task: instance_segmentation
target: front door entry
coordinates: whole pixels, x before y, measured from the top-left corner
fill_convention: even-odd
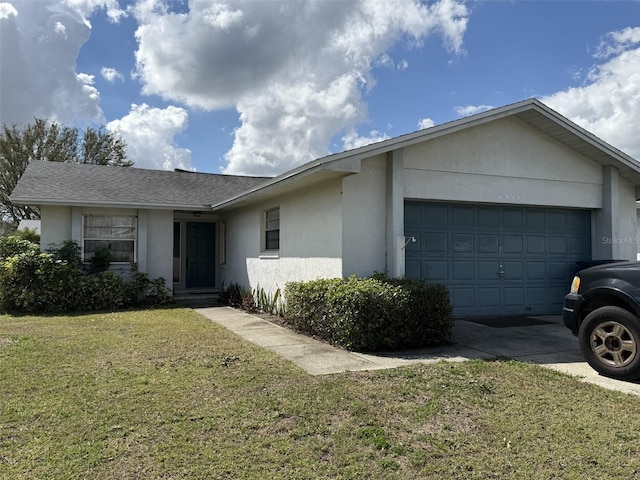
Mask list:
[[[186,227],[186,288],[211,288],[215,286],[214,271],[215,273],[215,226],[213,223],[191,222],[187,222]]]

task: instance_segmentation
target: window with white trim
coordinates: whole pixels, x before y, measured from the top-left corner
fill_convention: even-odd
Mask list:
[[[136,261],[136,247],[137,217],[133,216],[117,215],[83,215],[83,234],[82,255],[83,261],[90,261],[97,249],[102,246],[106,246],[109,250],[111,254],[112,263],[127,263]]]
[[[264,232],[264,244],[265,250],[279,250],[280,224],[280,212],[279,207],[265,211]]]

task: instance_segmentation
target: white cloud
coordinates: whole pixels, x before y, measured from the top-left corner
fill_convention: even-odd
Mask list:
[[[638,127],[640,123],[640,26],[610,33],[594,55],[601,63],[595,65],[586,75],[584,86],[571,88],[540,99],[542,101],[579,125],[640,161],[640,138]]]
[[[102,120],[102,112],[99,105],[100,95],[83,74],[75,72],[79,50],[89,37],[91,28],[88,18],[97,8],[105,8],[110,18],[116,19],[123,15],[116,0],[12,0],[11,3],[0,3],[0,55],[2,62],[0,73],[0,120],[7,124],[32,122],[34,117],[51,118],[63,123],[84,123]]]
[[[17,16],[18,14],[17,10],[15,9],[11,3],[1,2],[0,3],[0,19],[6,19],[10,17],[11,16]]]
[[[418,126],[419,130],[426,129],[434,126],[435,122],[430,118],[424,118],[420,120],[419,119]]]
[[[115,82],[115,80],[125,81],[123,75],[114,68],[108,67],[102,67],[101,70],[101,74],[104,79],[111,83]]]
[[[112,23],[116,23],[122,18],[127,16],[126,10],[125,10],[120,7],[119,0],[60,0],[58,3],[65,5],[73,11],[86,18],[90,17],[92,13],[99,9],[103,9]]]
[[[53,29],[53,30],[57,35],[66,40],[68,38],[66,34],[66,28],[64,24],[60,22],[54,22]]]
[[[143,85],[143,93],[160,95],[165,100],[180,102],[187,106],[209,110],[236,107],[242,124],[235,132],[234,145],[226,155],[227,173],[258,174],[274,174],[327,153],[330,140],[339,131],[349,131],[368,116],[361,95],[376,85],[371,72],[373,66],[393,61],[385,56],[392,46],[401,41],[418,45],[429,35],[440,34],[448,51],[461,53],[468,12],[463,3],[447,0],[424,4],[417,0],[326,2],[302,2],[280,1],[258,2],[191,0],[188,12],[171,12],[162,3],[152,0],[143,0],[133,9],[138,22],[137,76]]]
[[[145,168],[171,170],[175,168],[190,169],[191,151],[185,148],[181,148],[175,145],[175,136],[181,133],[187,128],[188,120],[188,115],[185,109],[172,106],[163,109],[151,107],[145,104],[139,105],[133,104],[128,114],[121,119],[112,121],[107,124],[108,130],[122,136],[127,144],[127,153],[128,159],[133,161],[136,167]]]
[[[455,107],[455,111],[457,115],[461,117],[465,117],[484,112],[496,107],[489,105],[478,105],[476,106],[472,105],[467,106],[461,106]]]
[[[356,131],[351,131],[342,137],[343,145],[343,150],[349,150],[360,147],[386,140],[390,138],[389,136],[383,133],[376,130],[372,130],[368,136],[359,136]]]
[[[609,33],[606,37],[599,45],[594,54],[594,58],[602,59],[621,54],[628,48],[640,43],[640,28],[627,27],[623,30]]]
[[[204,10],[203,15],[203,19],[214,27],[223,30],[228,30],[232,27],[236,26],[240,24],[244,15],[242,11],[238,9],[232,10],[226,3],[213,4],[210,8]]]

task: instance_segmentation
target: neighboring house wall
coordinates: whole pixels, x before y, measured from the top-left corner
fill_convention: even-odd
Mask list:
[[[259,287],[272,294],[278,288],[283,290],[286,282],[338,277],[343,276],[341,254],[342,242],[341,197],[341,180],[332,180],[316,185],[311,189],[297,191],[275,200],[236,210],[226,216],[226,261],[222,280],[224,284],[237,283],[255,288]],[[275,252],[261,250],[265,210],[280,207],[280,250]]]

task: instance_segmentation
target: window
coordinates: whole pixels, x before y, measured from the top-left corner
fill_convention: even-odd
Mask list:
[[[278,207],[265,212],[265,238],[264,236],[266,250],[279,250],[280,215]]]
[[[121,216],[85,215],[83,218],[83,261],[90,261],[97,248],[105,245],[111,253],[112,258],[112,262],[117,263],[131,262],[135,261],[136,221],[136,216]]]

